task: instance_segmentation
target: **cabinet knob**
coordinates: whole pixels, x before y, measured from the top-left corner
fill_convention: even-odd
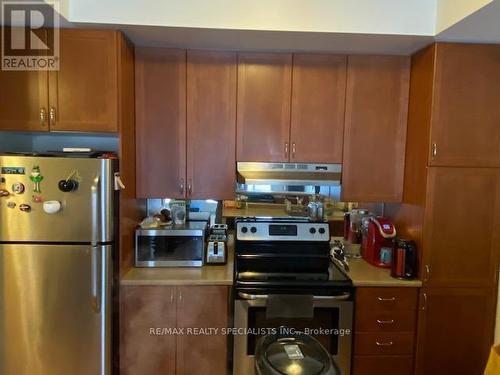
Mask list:
[[[437,156],[437,145],[438,144],[434,143],[432,145],[432,156],[433,158]]]
[[[181,197],[182,196],[184,195],[184,180],[182,177],[180,180],[180,185],[179,185]]]
[[[391,341],[386,342],[382,342],[376,341],[376,345],[379,346],[392,346],[393,344],[393,342]]]
[[[395,323],[394,319],[386,320],[382,320],[378,319],[376,320],[378,324],[383,325],[390,325]]]
[[[426,274],[424,280],[425,282],[429,281],[430,275],[430,265],[426,264],[425,267],[425,272]]]
[[[55,125],[56,119],[56,111],[55,107],[50,107],[49,113],[49,117],[50,123],[51,125]]]
[[[41,126],[44,127],[46,123],[46,109],[42,107],[43,108],[40,108],[39,118]]]
[[[394,302],[396,301],[396,297],[392,297],[388,298],[378,297],[378,301],[383,302]]]
[[[427,293],[425,292],[424,291],[422,295],[423,299],[421,309],[423,311],[425,311],[427,307]]]

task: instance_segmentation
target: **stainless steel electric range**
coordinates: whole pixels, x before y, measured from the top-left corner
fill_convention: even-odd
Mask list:
[[[311,334],[319,340],[330,353],[343,375],[350,375],[354,289],[348,276],[330,260],[330,234],[327,222],[312,222],[305,218],[279,218],[248,217],[236,219],[235,226],[234,323],[235,328],[233,362],[233,374],[238,375],[254,374],[254,360],[255,346],[259,338],[274,329],[282,327]],[[283,316],[269,314],[270,301],[276,301],[281,295],[290,300],[296,297],[298,301],[312,301],[312,314],[308,316],[294,316],[294,311],[284,311]]]

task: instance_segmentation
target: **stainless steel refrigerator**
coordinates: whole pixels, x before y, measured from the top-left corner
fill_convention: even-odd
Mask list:
[[[115,161],[110,159],[30,156],[0,156],[0,374],[5,375],[93,375],[111,374],[111,312],[112,258],[114,243],[114,177]]]

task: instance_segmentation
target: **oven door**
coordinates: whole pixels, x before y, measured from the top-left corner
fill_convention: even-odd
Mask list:
[[[264,333],[270,329],[283,326],[305,332],[307,328],[310,334],[317,339],[329,352],[343,375],[350,375],[352,337],[353,303],[350,293],[338,296],[314,296],[314,315],[312,319],[275,319],[266,319],[267,295],[253,295],[239,292],[238,297],[235,301],[234,322],[235,333],[234,342],[233,375],[253,375],[255,371],[254,355],[257,341],[261,337],[260,333]],[[330,334],[333,330],[339,330],[339,335]],[[250,332],[247,334],[239,334],[243,332]]]

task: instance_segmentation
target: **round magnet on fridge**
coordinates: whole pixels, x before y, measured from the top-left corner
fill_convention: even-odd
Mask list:
[[[54,214],[60,211],[61,207],[61,203],[58,201],[47,201],[43,203],[43,209],[45,213],[50,214]]]

